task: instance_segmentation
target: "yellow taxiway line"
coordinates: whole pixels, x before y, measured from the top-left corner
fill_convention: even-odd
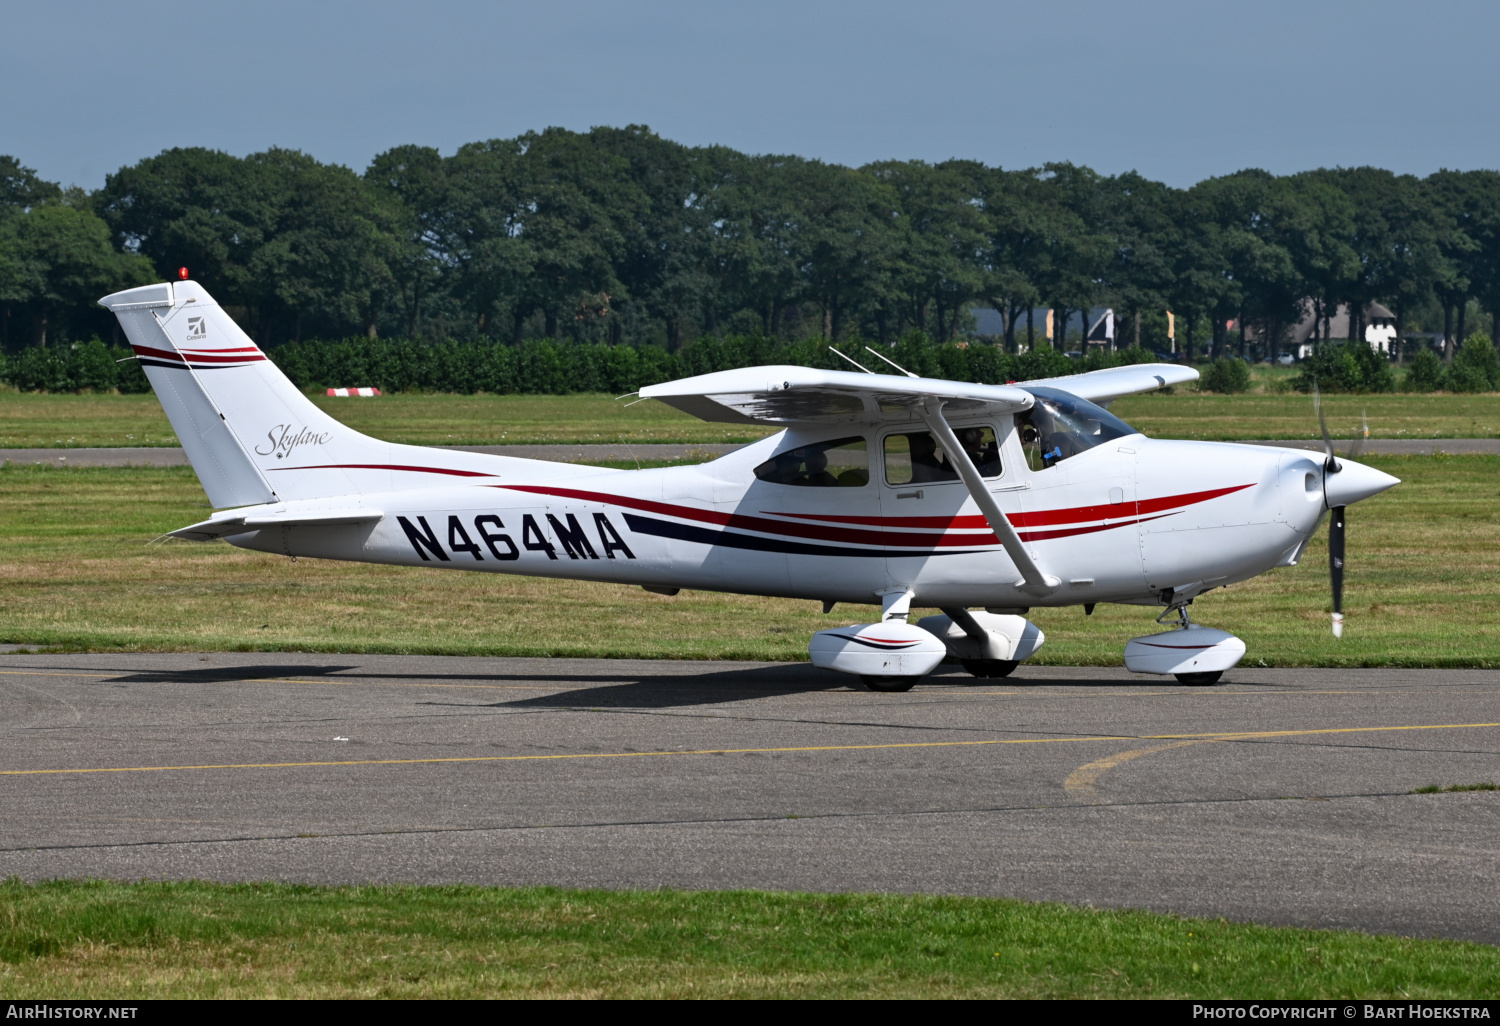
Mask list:
[[[1128,735],[923,742],[664,751],[495,756],[450,757],[231,764],[0,770],[0,775],[8,776],[294,768],[555,761],[599,759],[624,759],[684,756],[921,749],[1113,741],[1180,741],[1191,739],[1226,741],[1337,734],[1402,731],[1468,729],[1500,727],[1500,723],[1471,723],[1465,724],[1412,725],[1194,734]]]

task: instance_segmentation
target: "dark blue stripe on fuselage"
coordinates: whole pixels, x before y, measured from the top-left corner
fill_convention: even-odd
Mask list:
[[[987,550],[935,549],[924,550],[855,548],[797,542],[774,538],[767,538],[655,519],[627,512],[622,515],[632,532],[708,545],[789,554],[864,558],[917,557],[980,554]]]
[[[137,362],[144,366],[152,366],[173,369],[189,369],[189,364],[167,361],[145,357],[138,357]],[[191,364],[191,369],[198,370],[223,369],[228,367],[247,366],[250,362],[231,364]]]

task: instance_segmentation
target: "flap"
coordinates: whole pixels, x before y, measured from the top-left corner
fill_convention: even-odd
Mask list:
[[[259,512],[235,511],[171,532],[168,536],[197,541],[204,541],[274,526],[327,526],[373,522],[383,518],[383,512],[366,509],[344,509],[340,510],[320,510],[300,512]]]
[[[714,422],[790,424],[908,420],[927,398],[943,399],[947,416],[984,412],[1004,414],[1030,409],[1034,397],[1016,387],[977,384],[903,376],[825,370],[785,365],[728,370],[644,387],[638,393],[643,398],[654,398],[699,418]]]
[[[1059,389],[1095,403],[1106,403],[1122,396],[1147,392],[1172,385],[1195,381],[1200,377],[1195,368],[1174,364],[1154,363],[1118,367],[1059,377],[1023,382],[1022,386],[1045,386]]]

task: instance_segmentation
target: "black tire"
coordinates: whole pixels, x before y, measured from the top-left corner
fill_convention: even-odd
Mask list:
[[[893,676],[861,675],[861,680],[870,691],[883,692],[903,692],[911,690],[919,678],[912,676]]]
[[[1002,660],[980,660],[973,659],[961,661],[963,668],[972,675],[979,678],[996,679],[1007,677],[1018,667],[1020,661]]]
[[[1210,671],[1212,672],[1180,673],[1174,675],[1180,684],[1191,686],[1205,686],[1214,684],[1220,680],[1223,671]]]

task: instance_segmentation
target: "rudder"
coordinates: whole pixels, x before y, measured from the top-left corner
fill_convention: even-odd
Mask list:
[[[344,427],[312,404],[196,282],[164,282],[116,293],[99,300],[116,315],[212,504],[219,508],[353,493],[389,484],[330,464],[388,464],[392,446]],[[314,467],[299,467],[315,452]],[[295,468],[318,473],[281,473]]]

